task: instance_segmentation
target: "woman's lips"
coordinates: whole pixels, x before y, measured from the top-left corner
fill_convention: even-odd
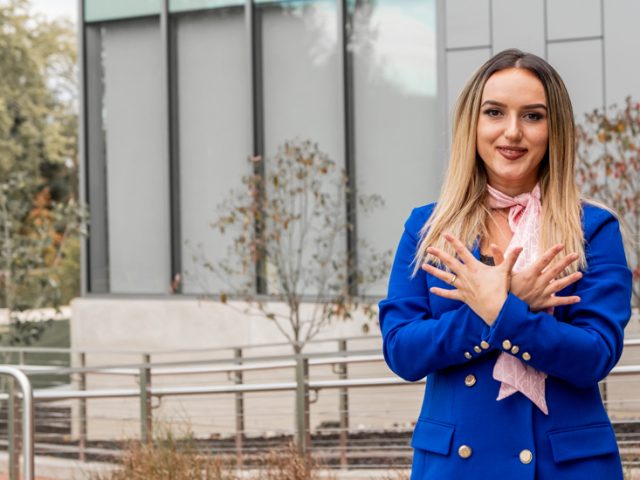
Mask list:
[[[496,147],[496,148],[500,154],[504,157],[509,160],[515,160],[523,156],[527,152],[527,148],[518,147],[502,146]]]

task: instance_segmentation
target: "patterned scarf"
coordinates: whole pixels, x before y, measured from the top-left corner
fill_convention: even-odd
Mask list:
[[[538,257],[539,251],[541,213],[540,188],[537,184],[531,193],[524,193],[512,198],[488,185],[488,196],[490,208],[510,208],[508,218],[509,225],[513,233],[512,239],[506,250],[519,246],[524,247],[512,271],[517,272],[529,267]],[[497,400],[501,400],[519,391],[531,400],[544,414],[549,415],[545,395],[545,382],[547,375],[533,368],[509,353],[501,352],[497,360],[493,372],[493,378],[501,382],[500,388]]]

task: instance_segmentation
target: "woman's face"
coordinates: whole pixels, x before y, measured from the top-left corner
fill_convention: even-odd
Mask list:
[[[548,144],[548,118],[546,98],[543,85],[537,77],[528,70],[520,68],[510,68],[494,73],[487,81],[483,91],[477,129],[477,151],[487,171],[489,184],[504,193],[514,196],[518,194],[531,191],[538,181],[538,168],[547,150]]]

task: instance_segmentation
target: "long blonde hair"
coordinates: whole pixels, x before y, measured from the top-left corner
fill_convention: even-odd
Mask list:
[[[566,253],[577,252],[580,259],[565,270],[564,275],[586,267],[583,233],[581,223],[582,210],[579,190],[575,181],[576,136],[572,105],[566,88],[558,73],[544,59],[515,49],[499,52],[478,69],[467,83],[458,98],[454,113],[452,146],[449,164],[438,202],[431,216],[421,230],[421,240],[415,256],[414,276],[422,263],[427,262],[442,266],[439,260],[425,251],[431,245],[456,256],[454,250],[443,238],[443,233],[447,232],[457,237],[470,248],[476,245],[479,239],[488,235],[487,224],[491,215],[485,203],[487,176],[482,160],[477,156],[476,134],[482,94],[486,82],[494,73],[509,68],[524,68],[536,75],[543,85],[547,102],[549,137],[548,148],[538,170],[542,207],[541,253],[557,243],[564,243]]]

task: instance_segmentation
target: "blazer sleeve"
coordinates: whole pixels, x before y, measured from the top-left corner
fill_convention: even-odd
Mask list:
[[[520,346],[516,357],[526,361],[535,368],[578,387],[592,386],[605,377],[619,360],[623,346],[623,331],[631,315],[631,287],[632,277],[625,258],[623,244],[617,219],[607,211],[586,205],[584,217],[585,231],[587,267],[581,280],[576,283],[574,294],[581,297],[581,301],[576,304],[558,309],[555,316],[545,312],[531,312],[526,303],[510,293],[502,309],[485,338],[490,344],[507,351],[511,344]]]
[[[490,350],[474,351],[474,347],[478,350],[483,337],[488,335],[489,328],[478,315],[465,304],[454,310],[448,311],[436,319],[432,313],[425,271],[420,269],[412,278],[414,256],[419,240],[419,233],[434,207],[428,206],[414,209],[406,223],[395,257],[390,276],[387,298],[379,302],[379,318],[383,339],[383,353],[388,366],[399,376],[410,381],[419,380],[432,372],[465,362],[484,354]]]

